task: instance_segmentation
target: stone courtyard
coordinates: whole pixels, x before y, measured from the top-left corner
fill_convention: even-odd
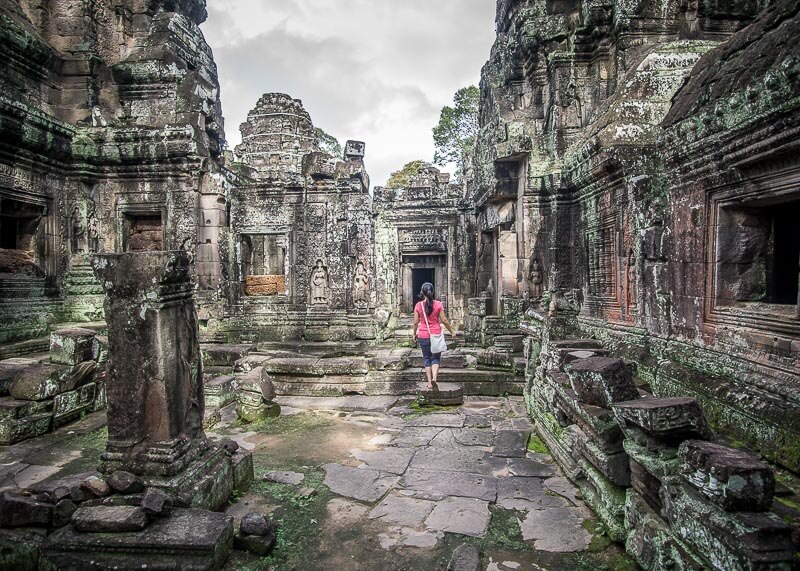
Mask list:
[[[535,434],[520,397],[467,397],[463,406],[425,409],[406,397],[288,397],[280,400],[284,415],[255,425],[241,425],[231,404],[223,410],[221,422],[209,436],[221,440],[232,440],[255,456],[254,486],[225,511],[238,523],[246,512],[255,510],[272,515],[282,525],[275,552],[266,560],[238,551],[226,565],[225,569],[324,569],[338,565],[350,569],[475,569],[482,559],[481,569],[636,569],[635,563],[607,538],[601,526]],[[42,489],[45,481],[71,476],[77,482],[93,475],[106,436],[104,413],[94,413],[67,428],[0,453],[0,490]]]
[[[357,137],[340,143],[319,128],[297,93],[266,92],[251,100],[238,145],[228,145],[217,64],[201,27],[209,16],[204,0],[0,0],[0,364],[0,569],[438,569],[454,571],[534,569],[789,571],[800,566],[800,152],[800,4],[795,0],[496,0],[493,45],[480,72],[469,136],[452,135],[461,152],[455,177],[425,161],[413,161],[382,182],[369,179],[370,142]],[[424,283],[432,283],[454,329],[442,358],[440,386],[426,388],[421,350],[413,341],[415,303]]]

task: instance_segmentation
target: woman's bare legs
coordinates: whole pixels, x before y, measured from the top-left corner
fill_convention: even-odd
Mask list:
[[[436,385],[438,377],[438,373],[440,365],[438,364],[432,364],[431,368],[432,376],[432,385]],[[429,384],[430,382],[430,377],[429,379]]]
[[[432,367],[424,367],[427,379],[428,387],[430,389],[434,388],[433,387],[432,378]]]

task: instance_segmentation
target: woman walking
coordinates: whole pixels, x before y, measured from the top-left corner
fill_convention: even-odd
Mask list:
[[[423,356],[423,362],[427,379],[428,389],[436,389],[441,353],[431,353],[431,335],[438,335],[442,333],[442,323],[454,338],[457,334],[445,315],[443,304],[435,298],[434,288],[433,284],[427,282],[422,285],[419,297],[421,301],[416,304],[414,311],[413,337],[414,343],[418,340]]]

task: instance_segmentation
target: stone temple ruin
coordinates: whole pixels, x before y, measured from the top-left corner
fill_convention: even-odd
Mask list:
[[[299,100],[278,92],[262,95],[241,126],[242,144],[227,150],[216,66],[198,25],[206,19],[205,0],[0,0],[0,411],[0,568],[177,568],[222,568],[234,547],[264,556],[275,541],[273,524],[257,512],[233,519],[221,511],[247,490],[264,460],[213,432],[237,422],[258,427],[308,399],[390,403],[406,413],[421,379],[419,350],[410,345],[411,312],[422,282],[433,282],[450,318],[463,333],[442,360],[448,395],[420,394],[420,403],[465,404],[458,412],[408,421],[386,450],[360,453],[363,467],[327,463],[325,485],[339,495],[370,503],[385,517],[392,502],[428,502],[415,535],[381,542],[381,546],[430,536],[437,547],[447,534],[486,535],[447,523],[447,507],[518,510],[524,539],[543,551],[571,552],[588,513],[641,569],[795,569],[800,541],[800,230],[800,11],[795,0],[746,1],[497,0],[496,42],[482,71],[479,133],[463,181],[427,166],[404,188],[370,187],[364,142],[348,140],[340,157],[322,151],[310,116]],[[69,429],[94,418],[107,418],[107,435],[91,474],[66,473],[46,464],[28,481],[25,451],[62,440]],[[486,398],[516,398],[525,418],[469,414]],[[555,462],[521,469],[532,430]],[[378,453],[404,454],[409,441],[424,448],[397,469],[378,462]],[[449,569],[476,569],[481,555],[457,548]],[[419,435],[427,428],[454,435],[445,454]],[[577,518],[577,532],[548,540],[540,529]],[[431,466],[457,474],[444,490],[422,476]],[[396,431],[403,421],[389,411],[385,426]],[[294,486],[303,475],[281,477]]]

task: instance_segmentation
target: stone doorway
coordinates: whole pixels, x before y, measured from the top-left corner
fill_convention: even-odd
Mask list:
[[[423,255],[403,256],[403,263],[401,269],[402,278],[400,296],[400,307],[403,313],[411,314],[423,283],[428,282],[434,284],[437,299],[442,301],[447,307],[448,286],[447,281],[447,255],[431,255]]]
[[[436,289],[435,270],[434,268],[414,268],[412,271],[412,288],[411,293],[412,299],[418,297],[420,291],[424,283],[428,282],[434,284],[434,290]]]

